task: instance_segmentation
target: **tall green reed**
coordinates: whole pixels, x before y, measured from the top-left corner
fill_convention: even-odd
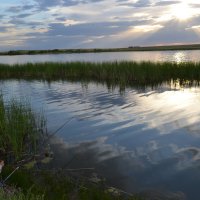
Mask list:
[[[29,63],[25,64],[7,65],[0,64],[0,79],[17,79],[36,80],[34,79],[49,81],[59,80],[82,81],[93,81],[101,83],[105,83],[111,86],[115,85],[126,86],[139,86],[158,85],[164,82],[179,81],[182,84],[191,83],[199,83],[200,79],[200,63],[177,63],[165,62],[161,63],[143,62],[133,62],[124,61],[120,62],[105,62],[101,63],[79,62],[57,63],[34,63],[36,64]]]
[[[25,101],[20,101],[12,99],[6,103],[5,102],[1,93],[0,98],[0,138],[1,156],[6,156],[11,155],[15,158],[19,158],[25,153],[32,153],[37,151],[37,147],[39,143],[39,139],[45,128],[45,120],[43,116],[35,113],[31,108],[30,104]]]

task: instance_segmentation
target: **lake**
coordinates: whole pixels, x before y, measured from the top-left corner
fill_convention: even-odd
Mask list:
[[[43,110],[47,118],[48,129],[51,134],[58,128],[66,122],[68,123],[54,136],[51,142],[52,148],[54,151],[54,161],[50,167],[69,168],[95,168],[95,172],[100,176],[106,178],[108,184],[120,188],[127,192],[142,192],[157,196],[160,194],[164,195],[170,199],[185,199],[200,200],[200,195],[199,191],[200,179],[200,125],[199,121],[200,117],[200,87],[180,88],[164,84],[153,89],[149,88],[138,89],[132,88],[126,88],[123,93],[117,88],[110,90],[105,85],[91,83],[87,84],[82,83],[60,82],[54,82],[50,83],[37,81],[22,81],[9,80],[7,81],[1,81],[0,87],[7,100],[11,97],[28,99],[35,110],[39,111]],[[52,55],[52,57],[58,56],[62,55]],[[49,55],[42,55],[43,58]]]
[[[187,50],[189,51],[149,51],[151,52],[146,51],[142,52],[115,52],[97,53],[93,53],[71,54],[55,54],[31,55],[27,55],[5,56],[0,56],[0,63],[9,64],[21,63],[34,62],[32,63],[39,62],[61,62],[82,61],[98,62],[109,61],[124,61],[122,60],[131,61],[151,61],[156,62],[160,61],[161,62],[165,61],[174,62],[179,62],[177,63],[189,61],[198,62],[200,61],[200,50],[195,50],[191,51]]]

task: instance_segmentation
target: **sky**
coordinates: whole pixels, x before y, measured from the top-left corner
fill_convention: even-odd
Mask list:
[[[200,0],[1,0],[0,9],[0,51],[23,49],[57,49],[62,48],[66,49],[73,48],[110,48],[136,46],[163,45],[200,43]]]

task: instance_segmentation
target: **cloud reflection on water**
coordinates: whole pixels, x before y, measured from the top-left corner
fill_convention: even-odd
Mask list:
[[[63,129],[57,135],[61,141],[54,141],[55,156],[54,165],[64,167],[75,154],[76,158],[68,167],[95,167],[98,173],[107,178],[108,182],[128,191],[133,191],[153,189],[162,190],[181,191],[188,195],[190,199],[199,200],[199,196],[197,186],[199,186],[200,174],[198,171],[200,165],[199,158],[199,151],[200,147],[199,138],[199,132],[200,128],[199,124],[200,110],[199,104],[200,96],[200,88],[182,88],[176,89],[172,87],[164,85],[153,91],[149,88],[139,91],[135,89],[127,88],[123,95],[119,93],[117,88],[112,91],[108,91],[103,85],[96,85],[91,83],[85,86],[78,83],[60,82],[54,82],[54,84],[46,84],[41,82],[13,81],[6,81],[1,86],[7,97],[13,95],[18,96],[25,95],[31,98],[32,105],[36,108],[43,103],[48,120],[49,129],[51,132],[61,125],[64,121],[73,117],[73,120]]]

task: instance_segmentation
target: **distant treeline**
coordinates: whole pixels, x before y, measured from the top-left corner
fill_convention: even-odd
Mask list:
[[[102,48],[84,49],[59,49],[41,50],[13,50],[5,52],[0,52],[0,55],[26,55],[45,54],[58,54],[69,53],[67,54],[74,53],[89,53],[108,52],[115,52],[142,51],[157,51],[176,50],[200,50],[200,44],[193,44],[189,45],[180,45],[162,46],[146,46],[142,47],[138,46],[130,46],[126,48]]]

